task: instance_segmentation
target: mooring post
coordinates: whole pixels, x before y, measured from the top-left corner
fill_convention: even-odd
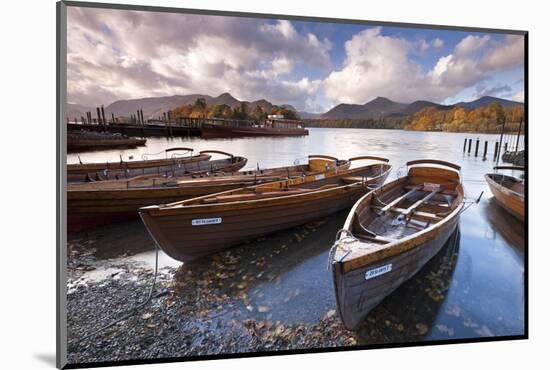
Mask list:
[[[521,132],[522,125],[523,121],[523,115],[520,119],[519,127],[518,130],[517,134],[516,145],[515,152],[517,152],[518,151],[519,143]]]
[[[97,120],[99,124],[103,123],[101,121],[101,117],[100,108],[98,107],[96,107],[97,113],[97,118],[98,116]]]
[[[505,142],[504,145],[504,151],[506,154],[508,147],[508,142]]]
[[[112,116],[112,122],[114,125],[115,121],[115,117],[113,112],[111,112]]]
[[[475,157],[479,156],[478,155],[479,143],[480,141],[478,137],[476,140],[475,153]]]
[[[165,123],[167,121],[167,117],[166,112],[163,112],[163,119]]]
[[[486,157],[488,148],[488,141],[485,141],[484,146],[483,158],[485,161]]]
[[[468,139],[468,155],[471,151],[472,139]]]
[[[143,115],[143,111],[144,110],[140,109],[140,116],[143,124],[145,124],[145,121]]]
[[[467,138],[465,138],[464,141],[463,149],[463,153],[466,152]]]
[[[103,124],[106,125],[107,125],[107,121],[105,117],[104,109],[103,105],[101,105],[101,109]]]
[[[137,110],[137,117],[136,115],[137,119],[137,123],[140,124],[141,124],[141,120],[140,117],[139,110]]]
[[[493,160],[497,160],[496,159],[498,155],[499,146],[499,142],[497,140],[495,143],[494,153]]]

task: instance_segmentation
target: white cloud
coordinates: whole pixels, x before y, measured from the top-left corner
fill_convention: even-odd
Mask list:
[[[523,64],[524,60],[524,41],[523,36],[507,35],[503,44],[490,50],[481,61],[481,67],[487,70],[512,68],[513,67]]]
[[[117,99],[123,99],[176,94],[201,93],[217,95],[228,90],[239,99],[254,100],[263,97],[276,103],[292,103],[303,109],[307,101],[306,91],[311,91],[313,84],[284,79],[298,63],[321,70],[328,70],[331,66],[329,52],[331,45],[328,40],[321,40],[311,33],[299,33],[290,22],[224,17],[83,8],[70,7],[68,11],[68,91],[69,101],[88,105],[107,104]],[[292,86],[292,91],[287,91],[284,86]]]
[[[439,38],[436,38],[432,40],[431,44],[434,48],[438,49],[444,46],[444,42],[443,40]]]
[[[520,90],[522,91],[519,91],[511,97],[511,101],[512,100],[519,102],[524,102],[524,90]]]
[[[312,33],[298,30],[291,22],[240,18],[68,7],[68,101],[91,106],[110,103],[114,100],[178,94],[201,93],[215,95],[228,91],[238,99],[253,100],[264,98],[276,104],[289,103],[300,109],[318,111],[339,103],[364,103],[378,96],[406,102],[422,99],[441,101],[479,83],[495,72],[521,66],[523,62],[523,37],[509,36],[500,41],[488,35],[480,36],[469,35],[461,40],[450,54],[441,56],[432,66],[421,66],[410,57],[411,53],[436,52],[446,44],[441,38],[413,42],[399,37],[384,35],[381,28],[370,28],[356,34],[345,43],[345,59],[341,68],[333,71],[330,58],[331,42]],[[308,72],[313,69],[320,72],[315,79]]]
[[[469,35],[464,38],[456,45],[455,50],[456,55],[464,56],[468,56],[478,51],[484,47],[490,40],[490,35],[478,36]]]
[[[452,53],[440,57],[433,67],[427,71],[409,57],[415,47],[426,50],[430,45],[442,47],[443,43],[439,38],[429,42],[413,44],[401,38],[383,35],[381,28],[374,28],[356,34],[345,44],[346,58],[341,70],[332,72],[325,81],[324,86],[326,96],[332,104],[345,103],[362,104],[378,96],[384,96],[397,101],[408,102],[419,100],[443,101],[468,87],[473,86],[496,72],[521,65],[523,59],[518,50],[523,43],[522,38],[518,41],[517,37],[508,37],[502,42],[495,41],[489,35],[481,36],[468,35],[457,44]]]

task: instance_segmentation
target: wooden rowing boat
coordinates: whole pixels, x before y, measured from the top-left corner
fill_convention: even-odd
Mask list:
[[[67,134],[67,151],[99,150],[113,148],[133,148],[133,147],[145,145],[146,139],[133,138],[125,135],[116,134],[104,132],[96,132],[84,130],[78,131],[69,131]]]
[[[320,174],[315,174],[286,180],[223,192],[165,205],[148,206],[140,209],[140,215],[149,232],[163,250],[173,258],[186,262],[220,251],[245,241],[273,232],[300,225],[350,207],[361,196],[384,182],[391,169],[386,159],[375,157],[356,157],[349,160],[376,159],[378,163],[342,170],[337,169]]]
[[[523,222],[525,213],[524,194],[524,181],[512,176],[495,173],[491,174],[486,174],[485,178],[489,186],[492,193],[499,204],[508,212],[519,220]],[[524,171],[524,167],[512,166],[496,166],[494,170],[515,170]]]
[[[68,184],[67,191],[68,228],[71,233],[84,229],[101,225],[130,220],[138,217],[138,208],[153,204],[165,204],[238,188],[291,178],[313,175],[321,175],[329,171],[343,172],[350,167],[350,161],[322,155],[311,155],[307,164],[267,169],[260,169],[237,172],[238,168],[228,159],[213,160],[205,163],[205,167],[212,170],[212,163],[215,171],[187,174],[179,177],[152,175],[139,176],[126,180],[109,180],[94,182]]]
[[[460,167],[454,164],[437,160],[418,160],[408,162],[408,174],[362,197],[351,210],[343,228],[339,233],[329,256],[329,261],[332,271],[339,314],[346,328],[355,330],[371,310],[387,296],[421,269],[442,247],[456,228],[463,205],[463,190],[460,179]]]
[[[201,170],[200,166],[211,159],[210,153],[214,153],[223,154],[233,158],[233,155],[224,152],[216,151],[203,151],[196,155],[190,155],[182,156],[182,152],[192,153],[193,148],[168,148],[164,152],[165,158],[157,159],[147,159],[149,155],[144,154],[142,160],[130,161],[123,161],[122,158],[117,162],[67,164],[67,182],[98,181],[134,177],[140,175],[153,174],[157,174],[165,172],[179,173],[183,174],[187,172]]]

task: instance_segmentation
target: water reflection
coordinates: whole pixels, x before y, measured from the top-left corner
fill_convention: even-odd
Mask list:
[[[451,287],[460,248],[460,232],[457,228],[440,252],[431,260],[414,276],[389,296],[369,314],[359,331],[363,344],[384,343],[390,338],[394,342],[407,341],[418,341],[430,336],[433,331],[440,331],[434,337],[443,337],[441,335],[454,336],[456,329],[447,322],[435,324],[444,306],[448,292]],[[459,307],[446,308],[458,314]]]
[[[480,147],[485,140],[490,141],[489,148],[493,148],[498,135],[478,134],[474,135],[433,132],[425,133],[388,130],[333,129],[310,129],[310,136],[293,138],[248,138],[204,140],[197,138],[150,138],[144,148],[87,153],[81,155],[83,162],[117,160],[118,156],[140,158],[142,153],[155,153],[171,146],[189,146],[198,150],[214,149],[226,151],[249,158],[247,169],[255,168],[258,163],[261,168],[288,165],[299,159],[305,160],[308,154],[325,154],[345,158],[366,154],[388,157],[394,168],[388,181],[405,174],[405,163],[411,159],[432,158],[450,161],[461,165],[466,196],[471,200],[484,192],[480,203],[471,207],[461,215],[456,245],[448,246],[416,276],[392,295],[369,316],[360,334],[365,342],[385,342],[524,334],[524,226],[496,205],[483,176],[493,170],[492,152],[488,153],[487,160],[462,152],[464,137],[480,137]],[[335,306],[331,276],[326,268],[327,254],[336,233],[342,227],[347,212],[342,212],[315,224],[288,230],[245,244],[192,265],[183,265],[166,257],[163,264],[180,267],[175,280],[181,299],[231,318],[270,318],[287,323],[314,322]],[[151,265],[153,245],[140,221],[76,235],[75,238],[94,239],[99,258],[113,257],[120,253],[133,254],[136,260],[145,259]],[[218,298],[223,296],[229,304],[218,309]],[[78,162],[76,154],[69,154],[68,162]]]
[[[491,227],[487,229],[488,238],[496,239],[500,235],[505,238],[510,245],[516,248],[523,254],[525,246],[524,224],[504,211],[501,207],[493,196],[489,201],[485,203],[483,208],[486,219],[490,222]]]
[[[271,319],[288,323],[314,323],[329,310],[335,307],[333,287],[330,273],[327,268],[328,250],[335,234],[345,220],[347,212],[340,212],[332,217],[271,235],[266,237],[180,267],[176,276],[177,285],[181,288],[180,295],[190,303],[203,306],[205,288],[213,296],[226,296],[236,298],[232,305],[232,316],[261,320]]]

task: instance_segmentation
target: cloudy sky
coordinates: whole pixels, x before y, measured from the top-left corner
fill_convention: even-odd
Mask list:
[[[489,95],[523,102],[524,70],[524,37],[510,35],[388,27],[213,16],[193,15],[68,7],[68,102],[91,106],[108,104],[121,99],[198,93],[216,96],[227,91],[238,99],[251,101],[264,98],[276,104],[291,104],[299,110],[323,112],[340,103],[362,104],[378,96],[383,96],[399,102],[426,100],[448,104]]]

